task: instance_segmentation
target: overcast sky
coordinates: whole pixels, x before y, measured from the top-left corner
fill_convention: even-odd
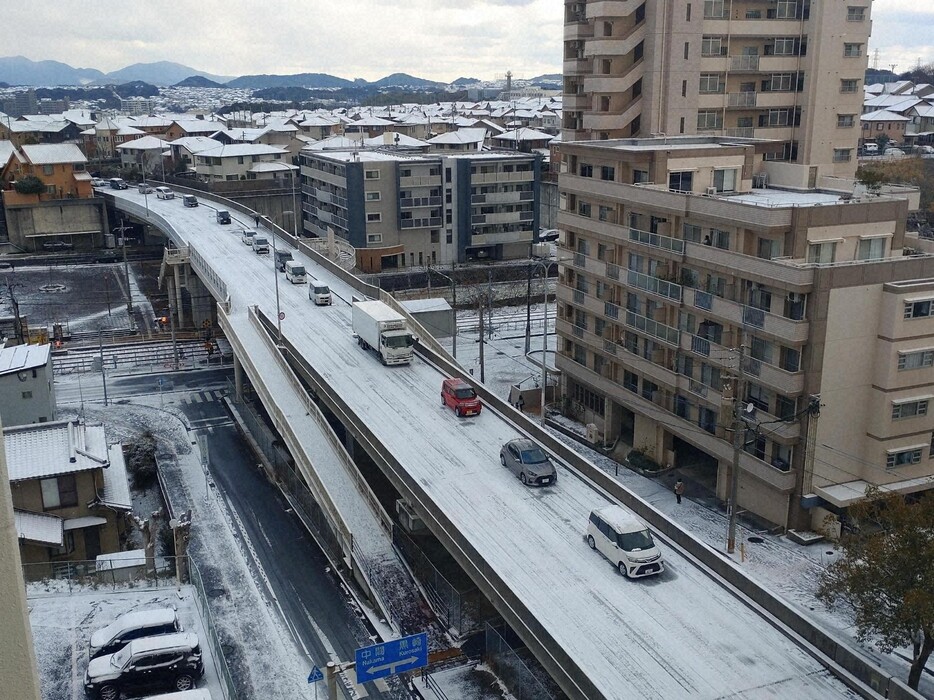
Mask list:
[[[345,78],[375,80],[397,71],[444,82],[464,76],[488,80],[502,78],[508,69],[519,79],[560,72],[564,6],[561,0],[344,0],[329,2],[305,0],[225,0],[171,0],[162,3],[143,0],[63,0],[38,7],[20,0],[4,0],[0,33],[0,56],[22,55],[33,60],[55,59],[75,67],[95,68],[108,73],[131,64],[169,60],[217,75],[238,76],[244,74],[318,72]],[[874,49],[879,48],[879,69],[896,62],[898,73],[921,64],[934,63],[934,3],[929,0],[876,0],[873,9],[873,34],[869,46],[871,66]]]

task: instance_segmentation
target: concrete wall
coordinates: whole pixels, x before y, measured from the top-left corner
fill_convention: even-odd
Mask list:
[[[51,354],[47,365],[33,370],[26,370],[22,372],[24,379],[20,379],[19,373],[13,372],[0,376],[0,414],[5,425],[12,426],[54,421],[56,416],[56,407],[52,385]]]
[[[62,200],[46,201],[23,207],[6,207],[7,226],[10,242],[27,251],[41,251],[43,242],[62,234],[78,248],[98,247],[103,245],[103,233],[106,229],[106,213],[103,199],[85,199],[81,200]]]

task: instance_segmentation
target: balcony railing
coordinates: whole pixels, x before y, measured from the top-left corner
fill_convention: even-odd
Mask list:
[[[610,302],[605,302],[604,307],[604,313],[608,318],[617,319],[619,318],[619,306]]]
[[[694,290],[694,306],[701,309],[709,311],[712,310],[713,302],[713,295],[707,292],[704,292],[700,290]]]
[[[681,254],[684,252],[684,240],[631,228],[629,230],[629,239],[636,242]]]
[[[692,351],[698,354],[709,357],[711,344],[709,340],[692,334],[691,339],[691,347]]]
[[[759,56],[755,55],[741,55],[739,56],[730,56],[730,71],[759,71]]]
[[[629,270],[627,273],[627,283],[631,286],[661,296],[680,302],[682,297],[682,289],[680,285],[652,276]]]
[[[679,330],[630,311],[626,311],[626,325],[673,345],[679,345]]]
[[[757,93],[753,91],[746,92],[729,93],[728,98],[728,107],[755,107],[757,103]]]
[[[743,324],[759,328],[765,328],[765,310],[743,305],[743,309],[742,320]]]
[[[616,280],[619,280],[620,274],[620,269],[618,265],[607,263],[606,268],[606,273],[608,278]]]

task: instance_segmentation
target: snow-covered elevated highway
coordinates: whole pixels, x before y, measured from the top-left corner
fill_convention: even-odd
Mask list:
[[[402,494],[413,501],[432,529],[571,698],[829,698],[880,697],[733,587],[718,579],[710,568],[672,542],[663,543],[668,569],[664,575],[635,581],[622,578],[608,561],[589,549],[582,538],[591,509],[612,500],[606,491],[562,462],[556,487],[527,489],[499,465],[498,452],[503,442],[533,429],[507,409],[484,411],[479,417],[460,419],[440,405],[440,371],[418,356],[412,366],[388,368],[358,346],[351,332],[349,299],[360,291],[309,256],[299,255],[313,275],[328,282],[337,297],[332,307],[316,307],[307,299],[307,288],[279,280],[283,337],[299,372],[319,382],[364,436],[390,455],[390,477]],[[150,222],[191,252],[194,268],[225,306],[227,315],[245,315],[255,305],[266,319],[275,319],[276,302],[272,256],[258,256],[239,240],[238,225],[219,226],[208,207],[184,208],[180,200],[158,201],[129,190],[110,193],[119,209]],[[233,212],[246,225],[253,225],[250,216]]]

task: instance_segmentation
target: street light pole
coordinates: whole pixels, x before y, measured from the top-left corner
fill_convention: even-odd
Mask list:
[[[298,225],[298,218],[297,213],[299,210],[296,205],[296,194],[295,171],[290,171],[292,188],[293,220],[293,234],[297,241],[299,236]]]
[[[541,392],[540,424],[544,427],[545,423],[546,388],[547,382],[547,342],[548,320],[548,289],[547,285],[548,277],[548,271],[551,265],[558,261],[544,261],[536,264],[542,269],[543,296],[544,308],[544,319],[542,335],[542,359],[541,363],[542,369]]]
[[[276,225],[272,219],[266,218],[270,225],[273,247],[273,269],[275,289],[276,301],[277,342],[277,347],[282,348],[281,310],[276,253],[277,249],[276,240]],[[282,211],[273,218],[277,218],[286,214],[292,214],[294,220],[294,211]]]
[[[104,360],[102,342],[102,337],[103,329],[99,329],[99,355],[101,367],[102,384],[105,408],[108,404],[108,398],[106,382],[106,377],[104,365]]]

